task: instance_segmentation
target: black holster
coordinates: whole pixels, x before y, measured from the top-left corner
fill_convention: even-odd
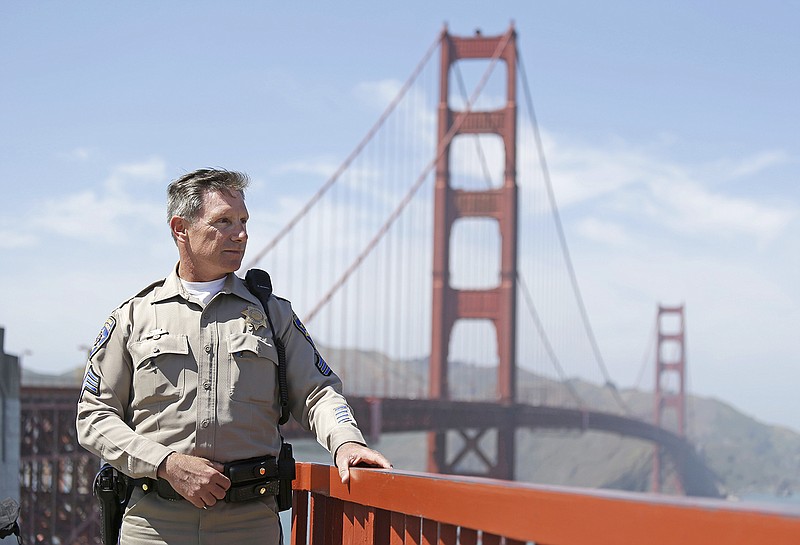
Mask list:
[[[11,535],[15,535],[17,539],[18,544],[22,544],[20,533],[20,528],[17,520],[19,516],[20,510],[19,504],[11,498],[6,498],[0,502],[0,540]]]
[[[117,470],[108,464],[104,464],[96,475],[93,487],[94,493],[97,498],[101,515],[101,540],[104,545],[114,545],[118,543],[122,517],[130,497],[130,489],[127,476]]]
[[[292,482],[296,476],[295,463],[291,444],[283,441],[278,458],[279,490],[276,496],[276,500],[279,511],[284,511],[292,507]]]

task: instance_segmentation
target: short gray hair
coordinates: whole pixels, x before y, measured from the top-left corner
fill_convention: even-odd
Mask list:
[[[238,191],[244,199],[244,190],[249,186],[249,178],[245,173],[220,169],[208,169],[199,169],[184,175],[170,183],[167,190],[168,196],[167,221],[169,222],[173,216],[179,216],[191,223],[199,216],[204,194],[210,191],[226,191],[233,192]]]

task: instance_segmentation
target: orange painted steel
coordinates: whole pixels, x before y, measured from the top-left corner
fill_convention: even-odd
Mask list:
[[[681,437],[685,437],[686,407],[686,370],[685,319],[684,306],[670,307],[659,305],[656,322],[657,334],[655,387],[654,392],[654,424],[659,427],[668,428],[666,414],[674,416],[677,429],[672,429]],[[652,480],[652,491],[661,493],[664,489],[663,469],[665,454],[662,447],[656,444],[654,454]],[[670,331],[665,326],[664,317],[673,316],[677,318],[677,329]],[[665,386],[669,379],[677,379],[678,387],[676,391]],[[682,492],[686,487],[679,480],[673,487]],[[669,358],[666,352],[671,352]],[[678,350],[667,350],[670,348]]]
[[[517,118],[516,95],[517,54],[516,49],[516,33],[512,25],[504,35],[489,37],[485,36],[455,37],[444,31],[441,38],[440,97],[438,109],[437,158],[434,192],[434,214],[431,331],[431,351],[429,365],[429,397],[435,399],[450,400],[448,363],[452,330],[458,320],[489,319],[494,325],[497,337],[497,401],[507,406],[515,402],[516,382],[516,325],[518,198],[516,155]],[[456,221],[469,217],[490,218],[497,221],[500,234],[500,278],[497,287],[486,289],[458,289],[451,284],[451,237]],[[465,134],[496,134],[502,139],[505,152],[504,175],[501,187],[481,191],[456,189],[452,184],[450,165],[453,137]],[[463,111],[450,108],[449,73],[454,63],[464,59],[503,60],[507,67],[506,104],[502,109],[489,112],[472,112],[472,97]],[[503,421],[497,428],[495,455],[493,460],[485,456],[477,442],[462,433],[464,449],[453,457],[449,455],[446,431],[438,430],[428,435],[428,470],[439,473],[460,473],[457,462],[462,454],[473,453],[486,464],[480,474],[497,478],[513,478],[515,459],[515,429],[512,423]]]
[[[369,469],[353,469],[349,486],[342,485],[335,467],[300,462],[297,467],[292,528],[292,545],[441,545],[502,543],[516,545],[532,542],[549,545],[614,545],[625,544],[674,545],[743,544],[795,545],[800,542],[800,507],[782,508],[717,500],[701,500],[655,495],[536,485],[488,479]]]

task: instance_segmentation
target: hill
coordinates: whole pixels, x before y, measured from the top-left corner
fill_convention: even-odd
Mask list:
[[[720,400],[690,395],[687,400],[687,436],[719,479],[721,491],[733,497],[775,497],[800,496],[800,434],[789,429],[760,422]],[[520,430],[517,435],[517,478],[522,481],[549,484],[644,491],[650,487],[653,446],[647,442],[599,432],[564,432]],[[353,394],[382,393],[383,384],[391,384],[387,377],[401,377],[407,388],[423,398],[427,382],[427,361],[393,361],[379,353],[330,349],[322,350],[343,379],[347,390]],[[578,406],[570,391],[576,392],[588,407],[617,413],[621,410],[609,388],[576,379],[563,383],[518,369],[518,401],[534,404],[545,403]],[[490,399],[495,389],[495,369],[450,362],[449,378],[455,399]],[[426,442],[424,434],[401,434],[381,438],[379,447],[392,459],[396,467],[417,471],[425,471]],[[618,393],[633,416],[650,421],[653,414],[653,397],[651,393],[634,390],[624,390]],[[301,447],[300,452],[310,460],[328,462],[328,456],[314,445]],[[478,463],[466,459],[465,465]]]

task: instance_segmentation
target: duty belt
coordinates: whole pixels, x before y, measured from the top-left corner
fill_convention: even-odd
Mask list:
[[[225,463],[223,474],[230,479],[231,485],[226,494],[225,501],[234,503],[248,501],[271,495],[276,495],[279,490],[279,477],[277,461],[273,455]],[[155,492],[162,498],[173,501],[185,500],[165,479],[140,478],[132,480],[133,485],[141,488],[146,493]]]

